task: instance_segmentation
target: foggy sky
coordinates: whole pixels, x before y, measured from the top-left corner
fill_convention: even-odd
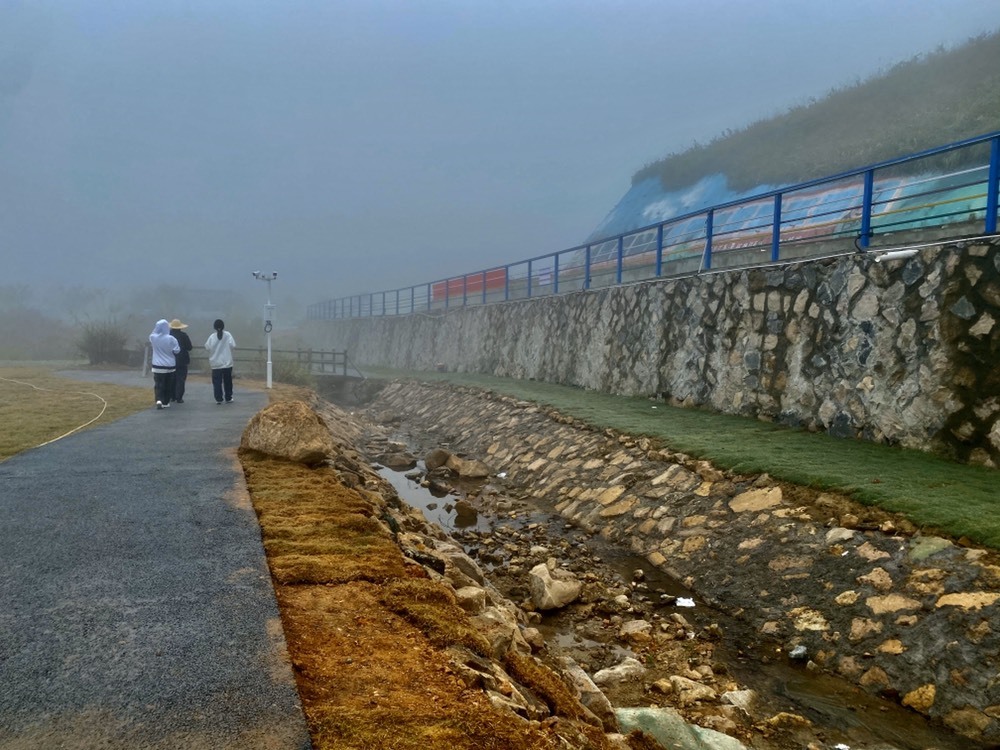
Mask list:
[[[164,284],[261,292],[249,274],[254,269],[280,272],[274,291],[306,301],[417,284],[570,247],[583,240],[626,193],[632,173],[653,160],[800,104],[941,45],[949,47],[1000,26],[1000,4],[995,0],[690,1],[484,0],[413,2],[381,0],[0,1],[0,256],[5,261],[0,283],[136,286]]]

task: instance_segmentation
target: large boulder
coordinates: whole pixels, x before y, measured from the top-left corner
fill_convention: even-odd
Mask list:
[[[440,448],[432,450],[425,455],[424,460],[425,468],[429,473],[445,465],[451,455],[448,451]]]
[[[542,563],[534,567],[528,574],[528,583],[532,601],[536,609],[541,611],[561,608],[576,600],[582,591],[582,584],[570,571],[556,567],[555,560],[551,560],[546,563]]]
[[[466,459],[452,454],[447,459],[445,465],[460,477],[467,479],[483,479],[488,477],[491,473],[489,467],[482,461],[471,459]]]
[[[429,473],[443,467],[448,469],[454,474],[466,479],[485,479],[491,474],[489,467],[481,461],[473,459],[465,459],[441,448],[436,448],[427,453],[424,458],[425,468]]]
[[[638,729],[651,736],[664,747],[682,750],[747,750],[746,745],[732,737],[714,730],[687,723],[677,711],[671,708],[645,707],[616,708],[616,715],[623,732],[628,732]]]
[[[559,661],[568,680],[575,691],[582,704],[599,718],[606,732],[617,732],[620,728],[611,702],[585,671],[570,657],[562,657]]]
[[[309,405],[302,401],[287,401],[273,404],[258,412],[250,421],[243,433],[240,445],[241,449],[250,450],[312,466],[317,465],[335,454],[336,450],[330,431],[326,423]]]
[[[593,682],[597,685],[614,685],[618,683],[634,680],[642,677],[647,671],[645,666],[639,661],[632,657],[626,657],[615,666],[600,670],[593,675]]]

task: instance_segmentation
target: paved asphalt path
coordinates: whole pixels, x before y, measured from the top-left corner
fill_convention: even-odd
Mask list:
[[[234,404],[216,406],[208,383],[189,381],[185,403],[162,410],[150,409],[16,456],[0,464],[0,749],[32,748],[154,748],[299,750],[311,746],[292,674],[257,523],[234,452],[245,424],[267,402],[264,393],[236,389]],[[153,404],[152,380],[136,373],[77,373],[73,377],[147,387]]]

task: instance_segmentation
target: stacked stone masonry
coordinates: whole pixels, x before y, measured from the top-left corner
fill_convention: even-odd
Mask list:
[[[547,381],[626,395],[661,396],[673,403],[760,418],[833,434],[917,448],[992,467],[1000,466],[1000,261],[1000,240],[993,238],[924,248],[911,258],[878,262],[872,254],[853,254],[830,259],[653,282],[494,305],[429,311],[422,314],[307,323],[306,334],[313,346],[348,350],[353,361],[365,365],[424,370],[439,368]]]
[[[587,532],[597,533],[636,552],[720,608],[749,622],[763,638],[771,638],[788,652],[804,646],[811,664],[838,674],[873,692],[896,700],[970,737],[1000,742],[1000,572],[997,554],[956,544],[943,538],[924,536],[904,520],[815,491],[781,485],[767,478],[724,474],[709,463],[659,449],[648,440],[598,431],[536,405],[472,389],[413,383],[392,383],[380,394],[372,413],[415,424],[457,451],[482,458],[510,484]]]

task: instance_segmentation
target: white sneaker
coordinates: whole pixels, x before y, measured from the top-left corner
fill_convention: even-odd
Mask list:
[[[162,402],[158,400],[157,402],[156,400],[156,409],[163,409],[164,407],[163,403]]]
[[[165,404],[164,403],[162,408],[168,408],[172,405],[169,402]]]

